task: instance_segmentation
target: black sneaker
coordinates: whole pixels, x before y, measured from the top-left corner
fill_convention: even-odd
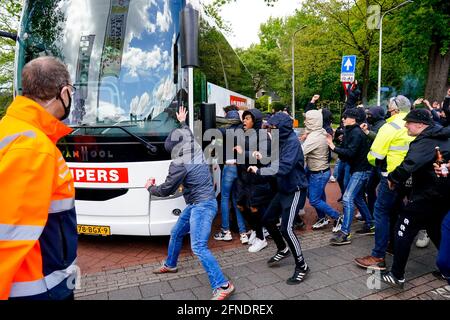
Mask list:
[[[431,273],[434,277],[435,277],[440,280],[445,280],[443,281],[447,280],[445,276],[438,270],[436,270]]]
[[[309,272],[310,271],[309,267],[305,264],[306,265],[302,268],[297,268],[296,266],[294,273],[292,277],[286,280],[286,283],[289,285],[293,285],[301,283],[305,278]]]
[[[343,245],[350,244],[351,242],[351,236],[349,233],[348,235],[343,232],[344,231],[339,230],[330,240],[330,244],[333,245]]]
[[[281,251],[277,251],[277,253],[267,261],[267,264],[270,266],[277,264],[279,262],[290,255],[290,252],[288,248],[286,247],[285,249]]]
[[[375,228],[374,226],[368,227],[365,223],[361,229],[356,231],[355,233],[361,235],[374,235],[375,233]]]
[[[388,272],[382,273],[380,279],[383,282],[391,286],[392,287],[403,289],[405,283],[405,279],[400,279],[396,278],[390,271]]]
[[[294,222],[294,228],[297,229],[301,229],[305,228],[306,225],[305,224],[303,220],[302,219],[298,219],[300,220]]]

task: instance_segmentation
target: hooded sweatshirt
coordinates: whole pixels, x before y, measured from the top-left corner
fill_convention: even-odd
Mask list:
[[[370,107],[368,111],[368,115],[367,120],[369,124],[369,129],[368,138],[373,141],[375,138],[378,131],[386,122],[384,118],[385,118],[385,112],[383,108],[379,106],[374,106],[376,107]]]
[[[148,189],[151,194],[160,197],[166,197],[175,193],[181,184],[183,184],[184,190],[183,195],[187,204],[190,205],[208,200],[215,199],[215,194],[209,167],[206,162],[201,148],[195,141],[191,131],[184,122],[181,127],[173,130],[166,139],[165,144],[166,151],[172,154],[173,160],[169,167],[169,172],[164,183],[158,186],[152,186]]]
[[[271,177],[256,175],[247,171],[248,167],[255,165],[260,168],[264,166],[252,156],[254,151],[259,151],[265,156],[270,155],[270,140],[267,134],[260,134],[260,130],[262,125],[263,115],[258,109],[251,109],[244,112],[242,117],[245,118],[246,115],[251,115],[254,124],[252,129],[247,130],[244,136],[244,141],[240,140],[238,143],[242,148],[245,156],[244,163],[241,163],[242,159],[238,158],[238,163],[237,167],[238,175],[237,191],[239,204],[249,207],[263,207],[268,205],[272,199],[274,193],[271,187]]]
[[[276,175],[278,191],[286,194],[293,193],[301,189],[307,188],[308,185],[305,173],[304,164],[304,158],[301,146],[296,134],[293,130],[293,121],[286,113],[278,112],[268,120],[268,124],[276,127],[279,131],[279,155],[271,155],[275,158],[269,167],[263,168],[257,171],[258,175],[266,175],[271,174]]]
[[[309,132],[309,133],[303,145],[303,151],[305,159],[306,164],[309,170],[316,171],[325,170],[329,168],[329,150],[328,145],[326,140],[327,134],[326,130],[322,126],[322,113],[318,110],[311,110],[306,113],[305,118],[305,126]]]

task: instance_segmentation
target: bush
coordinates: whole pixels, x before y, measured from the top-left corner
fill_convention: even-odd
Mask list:
[[[269,112],[269,96],[265,95],[263,95],[255,101],[255,107],[259,110],[264,113],[267,112]]]

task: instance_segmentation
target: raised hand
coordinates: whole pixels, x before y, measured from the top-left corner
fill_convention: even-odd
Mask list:
[[[179,110],[180,111],[176,113],[177,119],[180,123],[183,122],[185,122],[187,117],[188,112],[184,106],[180,106]]]

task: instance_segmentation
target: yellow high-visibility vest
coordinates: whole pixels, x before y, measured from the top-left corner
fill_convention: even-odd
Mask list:
[[[379,130],[367,156],[369,163],[374,167],[376,159],[381,160],[386,158],[387,164],[387,172],[392,172],[396,167],[402,163],[409,149],[409,145],[415,138],[408,135],[405,127],[405,123],[404,119],[407,113],[399,113],[389,118],[383,126]]]

